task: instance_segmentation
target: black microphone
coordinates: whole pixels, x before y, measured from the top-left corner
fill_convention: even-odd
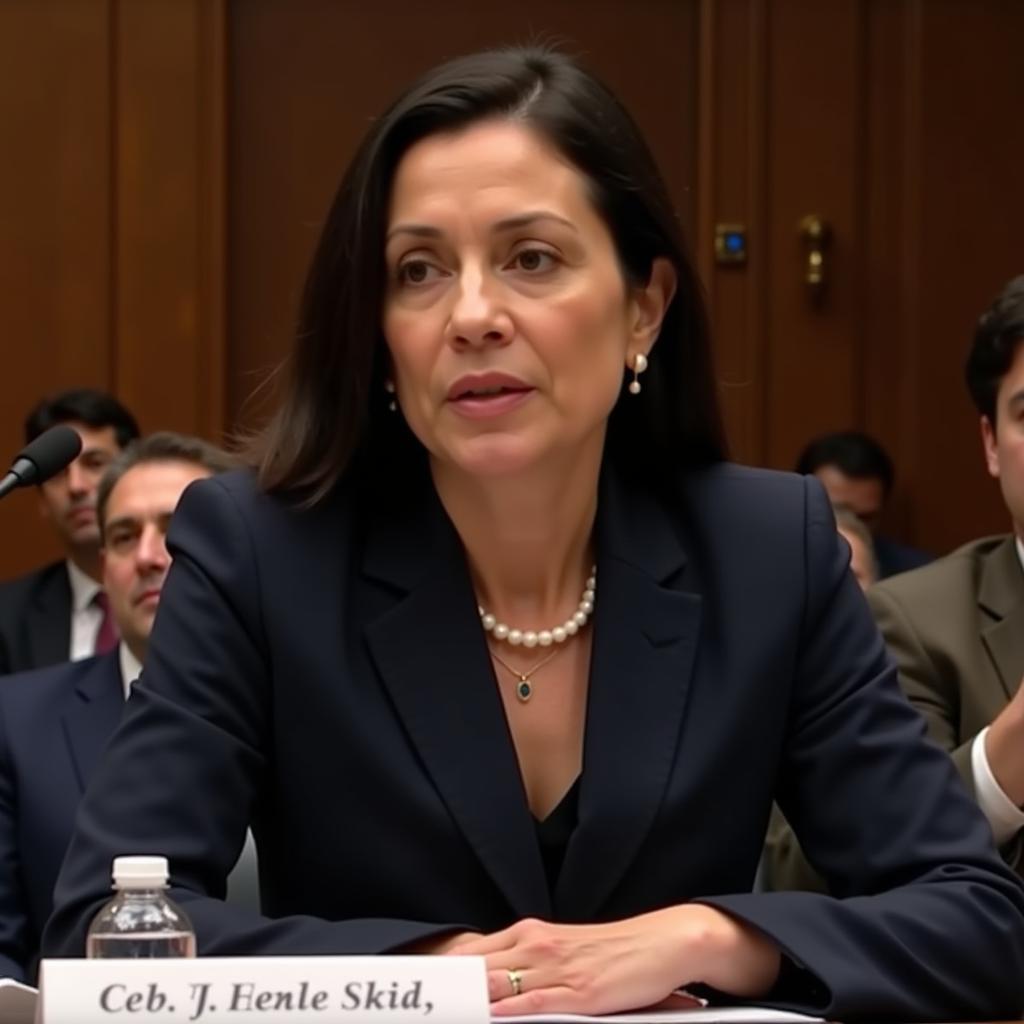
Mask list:
[[[42,483],[68,466],[82,451],[82,441],[80,435],[67,424],[59,424],[42,433],[19,453],[10,469],[0,482],[0,499],[18,487]]]

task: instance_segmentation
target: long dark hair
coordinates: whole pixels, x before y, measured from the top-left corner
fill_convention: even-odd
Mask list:
[[[316,249],[303,293],[298,336],[285,368],[280,408],[249,450],[264,489],[291,494],[312,505],[326,495],[346,471],[365,461],[393,473],[420,448],[400,416],[389,414],[383,387],[387,364],[381,320],[386,281],[384,246],[391,185],[399,160],[413,144],[432,134],[453,131],[486,118],[507,117],[529,125],[568,158],[588,181],[592,200],[609,227],[625,277],[632,284],[647,283],[656,257],[670,259],[678,276],[677,290],[653,349],[640,396],[623,395],[610,416],[606,455],[653,482],[671,469],[702,466],[725,458],[725,445],[702,293],[665,187],[647,147],[632,119],[609,90],[565,55],[540,48],[508,48],[457,58],[427,73],[380,118],[363,141],[341,182]]]

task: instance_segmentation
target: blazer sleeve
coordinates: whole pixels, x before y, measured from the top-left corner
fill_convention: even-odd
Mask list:
[[[30,959],[29,923],[23,886],[18,841],[16,780],[9,745],[7,724],[2,701],[0,701],[0,976],[25,982],[27,978],[26,966]]]
[[[80,805],[76,829],[54,891],[54,913],[43,932],[43,956],[83,956],[88,923],[108,897],[112,858],[124,853],[167,855],[171,871],[171,897],[183,906],[194,924],[200,955],[301,954],[372,954],[385,952],[458,927],[388,919],[329,921],[306,915],[269,919],[245,908],[223,903],[226,878],[238,858],[267,763],[272,710],[272,678],[260,601],[259,556],[239,505],[223,480],[213,479],[191,485],[180,501],[167,542],[173,558],[147,654],[145,670]]]
[[[818,1012],[831,1019],[869,1017],[883,1005],[893,1020],[1015,1018],[1024,1006],[1024,886],[997,856],[987,824],[944,751],[925,739],[925,725],[899,689],[894,668],[838,542],[830,509],[819,486],[807,480],[802,628],[777,791],[779,806],[793,826],[812,866],[824,876],[835,896],[806,892],[750,893],[703,899],[768,934],[800,969],[773,994],[777,1005]]]
[[[956,688],[938,671],[903,604],[896,595],[884,587],[873,587],[866,592],[867,600],[891,656],[896,660],[900,685],[912,704],[924,716],[929,737],[950,753],[970,792],[975,793],[971,758],[972,739],[958,746],[956,722],[958,703]],[[828,891],[824,882],[810,866],[791,827],[776,807],[766,837],[763,861],[763,881],[768,890],[791,890]],[[1018,843],[1014,842],[1014,856],[1019,856]]]

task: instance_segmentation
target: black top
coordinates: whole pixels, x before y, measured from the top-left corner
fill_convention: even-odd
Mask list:
[[[578,822],[578,812],[580,777],[578,776],[556,806],[543,820],[534,820],[537,837],[549,891],[554,894],[569,842]]]

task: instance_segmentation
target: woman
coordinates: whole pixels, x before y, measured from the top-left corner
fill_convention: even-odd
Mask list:
[[[169,854],[175,890],[196,924],[201,954],[443,952],[486,955],[493,1013],[621,1010],[655,1003],[680,985],[847,1018],[886,1014],[892,1019],[1009,1016],[1024,1006],[1022,887],[995,857],[984,822],[904,701],[838,541],[826,497],[813,481],[726,466],[701,300],[663,185],[631,121],[605,89],[561,55],[513,49],[456,60],[424,77],[374,126],[342,183],[313,262],[281,412],[261,440],[257,472],[194,487],[183,500],[170,536],[175,558],[141,684],[83,806],[45,941],[49,954],[81,955],[85,926],[105,896],[110,859],[123,851]],[[749,892],[775,794],[815,863],[847,899]],[[265,917],[250,916],[217,901],[250,819],[258,842]]]

